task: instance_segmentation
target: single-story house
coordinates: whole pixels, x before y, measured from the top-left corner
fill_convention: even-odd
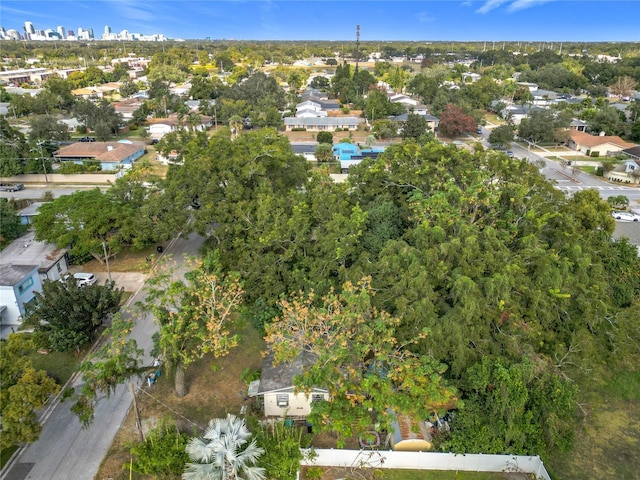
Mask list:
[[[309,100],[298,103],[296,106],[296,117],[305,117],[309,118],[314,117],[324,117],[328,116],[328,112],[322,109],[322,107],[320,103]]]
[[[177,114],[173,114],[166,118],[158,118],[148,119],[147,122],[149,126],[148,130],[152,138],[161,138],[168,133],[178,130],[182,128],[187,129],[194,129],[198,131],[205,131],[213,125],[213,117],[203,115],[199,115],[200,119],[196,125],[190,123],[190,115],[179,118]]]
[[[351,166],[359,164],[364,158],[377,158],[384,150],[384,148],[378,147],[362,148],[358,145],[354,145],[350,143],[341,142],[333,146],[333,157],[340,162],[341,170],[342,173],[348,173],[348,171]]]
[[[530,92],[534,92],[538,90],[539,88],[538,84],[529,82],[516,82],[516,84],[527,88]]]
[[[414,114],[422,116],[427,122],[428,127],[431,131],[435,131],[439,124],[439,118],[427,113],[422,113],[414,110]],[[400,115],[389,117],[392,120],[399,123],[402,122],[407,122],[409,113],[405,113]]]
[[[585,132],[588,125],[585,121],[578,119],[573,118],[569,126],[570,129],[582,132]]]
[[[594,152],[598,152],[598,155],[603,156],[610,155],[635,146],[635,144],[626,142],[618,136],[608,136],[602,135],[596,136],[583,132],[575,130],[569,130],[569,137],[568,146],[573,149],[581,152],[586,155],[590,155]]]
[[[121,168],[130,168],[137,159],[144,155],[145,151],[145,144],[141,142],[77,142],[70,145],[63,147],[54,154],[54,158],[60,162],[69,161],[80,164],[86,161],[95,161],[99,162],[102,170],[117,170]]]
[[[630,157],[623,160],[606,174],[609,181],[630,184],[640,184],[640,176],[637,175],[640,173],[640,146],[636,146],[620,151]]]
[[[480,80],[481,79],[481,75],[476,73],[470,72],[466,72],[462,74],[462,81],[465,82],[469,82],[474,83]]]
[[[320,105],[321,109],[326,111],[339,110],[340,106],[339,102],[334,100],[329,100],[324,96],[318,96],[307,94],[304,92],[301,97],[303,102],[309,101]]]
[[[75,89],[71,92],[74,96],[79,97],[86,99],[91,98],[103,98],[104,93],[96,87],[83,87],[85,88]]]
[[[271,352],[264,358],[260,379],[252,382],[249,388],[249,397],[263,397],[264,417],[277,417],[304,418],[311,412],[312,402],[329,400],[329,393],[327,389],[315,388],[309,393],[295,392],[293,381],[296,376],[300,375],[305,367],[312,365],[315,361],[315,356],[308,352],[304,352],[290,363],[281,363],[274,367],[273,363],[274,357]]]
[[[45,202],[34,202],[17,212],[17,214],[20,218],[21,224],[25,225],[29,225],[32,223],[32,219],[38,214],[38,209]]]
[[[38,273],[42,281],[49,280],[53,281],[58,280],[68,271],[68,257],[66,248],[58,248],[54,245],[49,243],[35,240],[35,231],[29,231],[14,241],[5,248],[0,256],[0,265],[18,264],[23,265],[37,265],[38,269]]]
[[[133,117],[133,113],[141,107],[143,103],[143,101],[139,99],[128,98],[112,103],[116,113],[120,114],[124,120],[129,120]]]
[[[26,265],[14,264],[0,264],[0,338],[6,339],[10,333],[17,331],[22,321],[22,317],[26,312],[26,306],[35,299],[35,292],[42,292],[42,284],[40,276],[38,273],[38,265],[30,264]]]
[[[309,131],[334,131],[337,129],[353,131],[357,130],[358,126],[362,122],[362,118],[348,116],[342,117],[334,116],[336,117],[288,117],[284,118],[285,127],[287,131],[302,129]]]
[[[398,103],[403,105],[408,108],[417,106],[421,102],[408,96],[400,93],[389,92],[387,95],[388,100],[393,103]]]

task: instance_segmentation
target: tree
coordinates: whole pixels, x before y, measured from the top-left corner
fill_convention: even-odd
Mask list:
[[[331,144],[325,143],[320,143],[316,148],[314,153],[315,157],[318,162],[330,162],[333,158],[333,148]]]
[[[0,198],[0,218],[2,219],[2,223],[0,231],[0,250],[17,238],[19,237],[27,230],[28,226],[22,224],[20,218],[16,213],[14,204],[5,198]]]
[[[403,123],[402,130],[401,134],[403,139],[411,138],[416,140],[424,136],[430,129],[427,121],[425,117],[417,114],[410,113],[408,116],[407,121]]]
[[[398,136],[397,126],[395,122],[387,119],[372,121],[373,131],[375,138],[380,139],[390,139]]]
[[[107,140],[115,133],[116,133],[121,122],[121,118],[120,114],[116,113],[114,107],[106,99],[102,99],[98,104],[83,99],[76,102],[73,111],[77,118],[81,122],[88,128],[100,133],[99,137],[101,141]]]
[[[637,82],[632,78],[628,76],[622,76],[616,78],[614,82],[610,85],[609,90],[615,95],[623,97],[630,97],[632,92],[636,88]]]
[[[439,130],[442,134],[448,137],[454,137],[465,132],[473,132],[476,128],[476,123],[473,117],[466,115],[462,109],[452,104],[447,104],[440,117]]]
[[[29,325],[45,335],[49,346],[56,351],[64,352],[78,350],[95,338],[96,333],[106,319],[119,310],[123,289],[116,289],[114,282],[108,282],[104,285],[92,285],[78,286],[75,280],[71,277],[64,281],[44,281],[42,292],[35,292],[35,298],[34,307],[28,311],[24,321],[25,325]]]
[[[514,131],[512,126],[508,125],[501,125],[491,130],[491,132],[488,139],[491,144],[499,147],[504,148],[509,145],[513,142],[514,136]]]
[[[614,107],[606,107],[598,110],[589,122],[589,129],[596,134],[600,134],[600,132],[605,132],[606,135],[614,136],[623,134],[625,132],[626,128],[624,117],[624,113],[620,112]]]
[[[126,219],[127,209],[123,209],[108,193],[103,193],[97,188],[92,190],[80,191],[70,195],[66,195],[45,204],[39,210],[39,214],[34,219],[33,223],[37,240],[44,240],[56,244],[60,249],[70,246],[69,253],[78,256],[91,255],[102,263],[105,259],[104,251],[106,247],[107,256],[115,255],[122,247],[124,242],[120,232],[120,228]]]
[[[337,432],[340,438],[347,438],[357,431],[379,423],[385,428],[390,428],[390,412],[414,414],[419,418],[427,418],[430,413],[454,401],[453,390],[447,387],[441,376],[446,367],[426,356],[413,355],[410,345],[427,334],[426,329],[415,333],[416,337],[406,342],[399,341],[396,330],[400,320],[371,305],[372,291],[369,278],[364,278],[359,285],[345,284],[342,293],[331,292],[317,303],[313,293],[293,295],[291,300],[281,300],[279,304],[282,312],[271,324],[265,326],[265,340],[274,356],[274,364],[293,361],[304,352],[316,361],[294,379],[296,391],[310,392],[315,385],[329,389],[330,401],[313,404],[309,420],[316,428]]]
[[[136,82],[133,81],[127,77],[121,84],[119,91],[121,97],[127,98],[139,91],[139,88]]]
[[[239,337],[229,331],[236,309],[241,305],[243,291],[238,280],[232,276],[222,277],[212,271],[212,264],[198,261],[189,264],[192,268],[181,280],[171,268],[163,268],[149,280],[147,289],[148,293],[147,302],[142,306],[147,310],[153,312],[160,326],[159,347],[162,352],[163,361],[175,374],[175,393],[178,398],[184,397],[187,392],[185,377],[186,371],[190,364],[209,353],[215,358],[227,355],[230,350],[238,345]]]
[[[38,437],[41,429],[36,412],[42,408],[51,395],[57,394],[59,387],[53,379],[49,377],[45,371],[34,369],[29,359],[29,355],[36,349],[29,336],[21,333],[17,334],[13,333],[9,335],[6,341],[0,342],[0,413],[2,421],[0,423],[0,449],[35,441]]]
[[[571,120],[570,115],[566,115],[564,112],[555,112],[551,110],[543,109],[537,109],[531,111],[528,118],[524,118],[521,122],[518,128],[518,136],[536,145],[540,143],[560,143],[566,140],[567,136],[566,130]]]
[[[58,122],[54,117],[47,115],[42,116],[34,116],[30,121],[30,127],[29,137],[30,141],[45,140],[61,141],[68,140],[70,137],[67,125],[61,122]]]
[[[225,419],[215,419],[211,420],[202,438],[195,437],[190,440],[186,449],[192,462],[186,464],[186,468],[182,478],[186,480],[238,480],[242,478],[249,480],[265,480],[264,468],[255,466],[260,456],[264,453],[263,449],[257,446],[255,439],[248,443],[252,433],[246,428],[244,420],[229,413]]]
[[[333,144],[333,136],[332,132],[324,131],[320,131],[317,135],[316,139],[318,143],[322,143]]]
[[[118,385],[125,382],[133,376],[141,373],[140,358],[144,352],[137,347],[137,342],[129,337],[133,326],[133,320],[124,320],[119,312],[114,317],[109,327],[104,331],[103,336],[106,342],[102,344],[98,350],[88,355],[80,365],[79,369],[83,377],[83,383],[76,397],[76,402],[72,407],[72,411],[76,413],[85,427],[92,423],[94,416],[94,406],[98,393],[104,393],[108,398]]]

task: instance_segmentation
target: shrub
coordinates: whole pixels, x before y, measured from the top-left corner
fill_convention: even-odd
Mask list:
[[[133,461],[133,470],[140,474],[161,476],[170,475],[179,475],[184,471],[185,463],[190,460],[185,450],[189,437],[185,434],[179,432],[173,420],[167,417],[159,421],[158,427],[150,431],[147,435],[144,442],[131,446],[131,454],[135,457]],[[128,469],[130,465],[126,464],[122,467]]]
[[[600,156],[600,152],[598,151],[591,151],[590,154],[591,157],[598,157]]]

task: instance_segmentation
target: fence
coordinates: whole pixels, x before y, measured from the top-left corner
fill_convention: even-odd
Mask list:
[[[541,459],[537,456],[497,455],[483,454],[464,454],[421,452],[337,450],[331,449],[315,449],[311,455],[306,451],[301,465],[308,466],[329,466],[349,468],[381,468],[404,469],[461,471],[478,472],[500,472],[521,473],[535,475],[536,480],[551,480]]]

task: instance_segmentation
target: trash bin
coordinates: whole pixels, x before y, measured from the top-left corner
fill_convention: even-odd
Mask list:
[[[163,251],[163,246],[157,246],[157,251],[158,253],[162,253]]]

